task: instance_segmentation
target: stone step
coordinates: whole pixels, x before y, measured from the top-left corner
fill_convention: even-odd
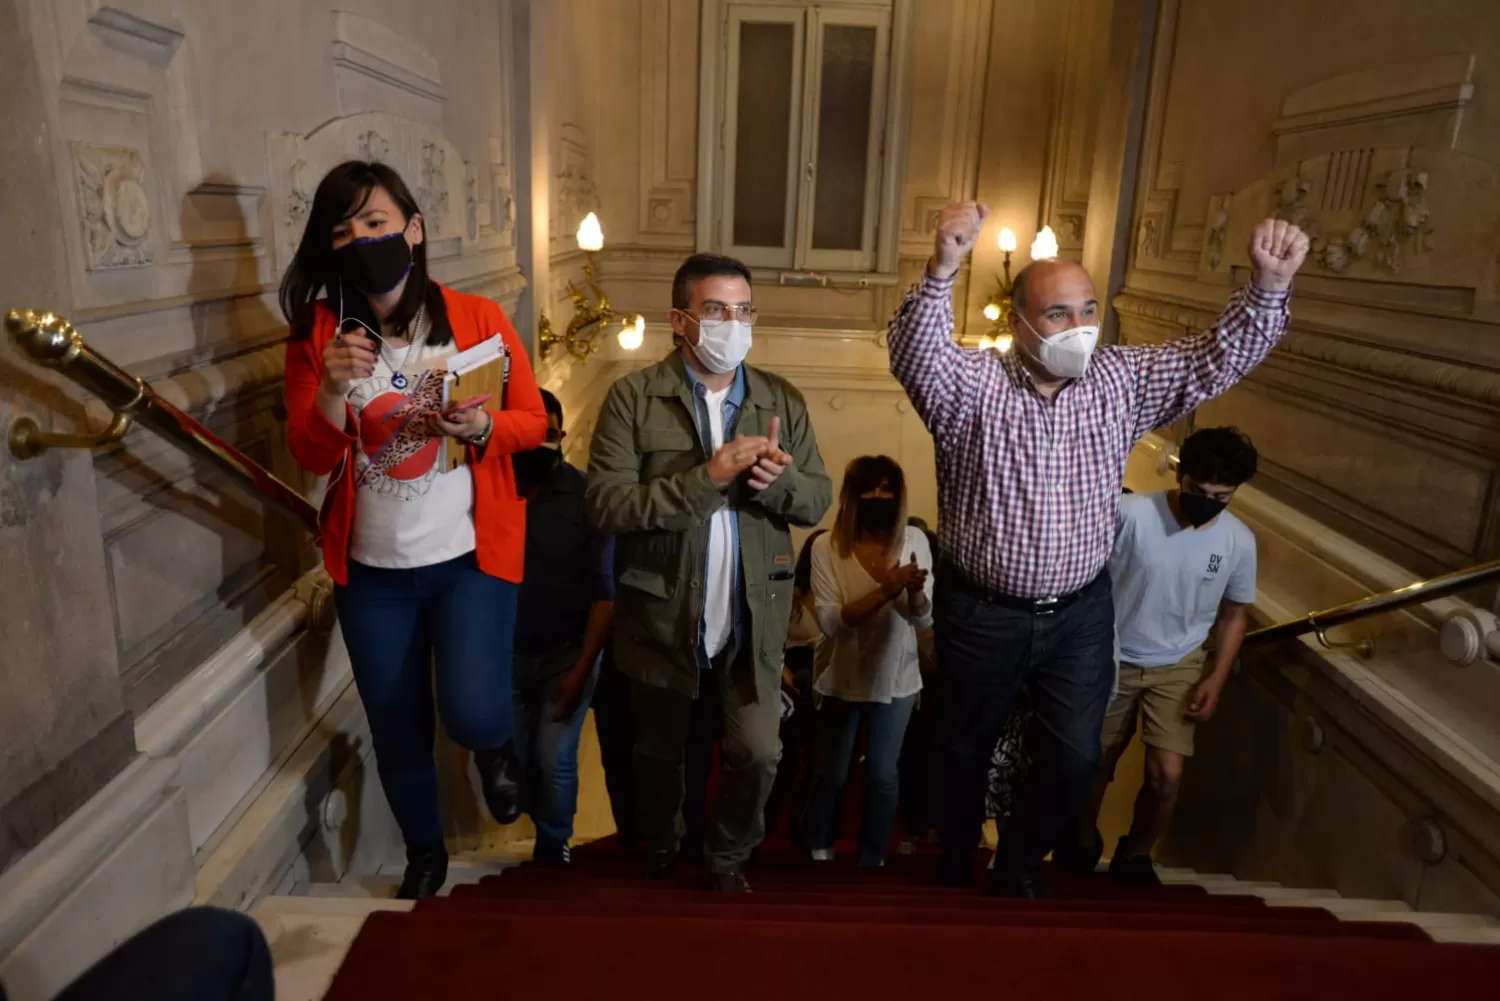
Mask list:
[[[251,913],[265,935],[271,951],[275,978],[275,995],[278,1001],[317,1001],[325,995],[335,974],[367,917],[377,911],[409,911],[415,904],[411,901],[346,898],[323,896],[267,897]]]

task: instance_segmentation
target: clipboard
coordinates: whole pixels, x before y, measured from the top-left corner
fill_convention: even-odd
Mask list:
[[[511,353],[502,335],[497,333],[474,347],[449,357],[443,387],[443,405],[445,409],[465,399],[487,394],[491,398],[486,409],[504,409],[511,368]],[[455,470],[469,460],[468,446],[455,438],[445,438],[443,468],[446,473]]]

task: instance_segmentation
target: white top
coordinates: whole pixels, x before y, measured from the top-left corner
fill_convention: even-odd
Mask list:
[[[916,632],[931,625],[932,556],[926,535],[917,528],[907,526],[900,559],[905,563],[915,553],[918,565],[929,572],[924,591],[927,597],[927,614],[913,616],[907,593],[883,606],[877,613],[855,628],[844,624],[842,606],[863,598],[880,585],[855,557],[841,558],[834,554],[828,533],[814,540],[811,558],[811,578],[819,623],[826,637],[818,652],[819,666],[827,665],[815,681],[815,691],[850,702],[881,702],[914,695],[922,689]]]
[[[355,506],[349,556],[353,561],[372,567],[401,569],[432,565],[462,556],[476,548],[473,514],[474,489],[471,471],[466,464],[450,472],[442,472],[443,439],[433,438],[420,450],[385,473],[360,478],[400,423],[380,420],[401,404],[427,369],[446,369],[446,359],[457,351],[452,342],[439,348],[427,344],[423,335],[414,346],[379,350],[373,376],[355,384],[347,397],[358,421],[359,437],[355,452]],[[392,387],[393,362],[407,379],[405,388]]]
[[[734,588],[736,567],[731,545],[735,512],[726,504],[711,517],[709,527],[709,547],[705,585],[704,628],[704,642],[707,654],[711,658],[722,652],[732,639]],[[724,445],[724,406],[733,385],[722,390],[706,392],[706,408],[708,413],[713,454]]]
[[[1226,509],[1204,528],[1183,528],[1172,514],[1166,492],[1123,496],[1119,508],[1119,532],[1108,564],[1113,585],[1119,659],[1140,667],[1172,666],[1202,645],[1217,617],[1223,599],[1242,604],[1253,604],[1256,594],[1256,544],[1253,532]]]

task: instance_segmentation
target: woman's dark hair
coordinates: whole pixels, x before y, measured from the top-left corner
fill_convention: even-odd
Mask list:
[[[1236,487],[1252,478],[1256,471],[1258,458],[1256,450],[1247,435],[1232,427],[1216,427],[1197,430],[1183,442],[1179,454],[1179,473],[1188,476],[1196,483]]]
[[[888,486],[896,500],[897,508],[896,529],[891,534],[890,544],[893,552],[899,552],[904,543],[904,528],[907,523],[907,500],[903,470],[895,460],[885,455],[868,455],[853,459],[846,468],[840,494],[839,506],[832,532],[832,544],[839,557],[848,558],[863,526],[858,525],[859,498],[884,484]]]
[[[812,532],[805,540],[800,550],[794,570],[793,585],[795,590],[803,594],[811,592],[811,554],[814,541],[820,536],[827,533],[827,529],[819,529]]]
[[[311,335],[316,300],[325,289],[334,312],[356,317],[378,329],[365,296],[354,289],[343,290],[336,271],[333,247],[333,228],[360,211],[378,186],[386,191],[399,208],[406,223],[420,211],[409,189],[396,170],[382,163],[350,160],[333,167],[317,186],[299,247],[282,281],[279,296],[280,308],[290,324],[292,339]],[[412,249],[413,264],[403,292],[390,319],[399,335],[404,336],[423,304],[431,327],[425,342],[437,346],[448,345],[453,336],[440,287],[428,277],[425,241]],[[336,300],[342,295],[346,298],[342,304]]]

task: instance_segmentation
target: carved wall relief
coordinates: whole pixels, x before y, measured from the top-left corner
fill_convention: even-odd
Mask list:
[[[1221,193],[1211,196],[1207,216],[1208,223],[1205,239],[1205,264],[1208,270],[1217,269],[1222,259],[1229,220],[1229,208],[1233,193]]]
[[[448,212],[449,188],[444,169],[446,155],[443,146],[429,141],[422,146],[419,178],[416,193],[419,205],[423,206],[424,220],[431,219],[427,224],[427,231],[434,237],[444,237],[443,225]]]
[[[1379,186],[1381,192],[1369,209],[1362,223],[1346,236],[1326,241],[1316,255],[1318,263],[1336,273],[1343,273],[1351,262],[1363,259],[1374,249],[1373,259],[1378,266],[1393,274],[1401,270],[1403,255],[1427,253],[1433,249],[1433,228],[1428,221],[1430,214],[1427,203],[1428,173],[1401,168],[1391,172]]]
[[[329,168],[350,157],[380,161],[396,169],[411,187],[422,211],[429,241],[448,241],[449,247],[434,246],[428,251],[436,257],[452,255],[470,234],[468,198],[460,200],[452,193],[469,191],[462,156],[434,125],[385,112],[371,112],[332,120],[306,136],[290,135],[270,136],[275,263],[283,271],[290,262],[300,238],[317,184]]]
[[[1341,150],[1312,156],[1277,170],[1232,196],[1219,261],[1210,267],[1248,266],[1244,245],[1256,221],[1268,214],[1299,224],[1311,237],[1310,273],[1455,289],[1493,289],[1500,240],[1500,167],[1466,154],[1406,147]]]
[[[152,263],[152,254],[147,244],[151,223],[151,207],[144,184],[145,165],[140,153],[131,148],[74,142],[72,146],[74,169],[79,195],[87,267],[92,270],[146,266]]]
[[[581,128],[571,123],[566,123],[561,126],[559,163],[554,178],[551,218],[551,237],[554,254],[575,250],[574,236],[580,223],[589,212],[598,212],[600,201],[594,177],[592,152],[587,136]]]

